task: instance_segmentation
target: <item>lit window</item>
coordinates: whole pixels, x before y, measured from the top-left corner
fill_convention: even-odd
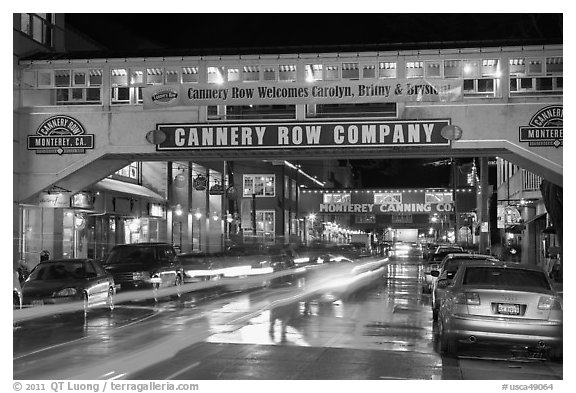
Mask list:
[[[194,83],[198,82],[198,68],[196,67],[182,67],[182,82],[185,83]]]
[[[307,64],[305,67],[306,81],[309,82],[318,81],[323,79],[322,72],[323,74],[323,65],[321,64]]]
[[[244,175],[243,180],[244,187],[243,188],[243,197],[250,197],[253,195],[260,197],[271,197],[275,196],[275,175]]]
[[[207,67],[207,82],[209,83],[213,83],[220,84],[224,83],[224,76],[225,74],[224,67],[214,67],[210,66],[212,67]]]
[[[349,193],[324,193],[323,196],[323,203],[333,203],[350,204],[351,202],[351,194]]]
[[[379,78],[396,78],[397,75],[396,70],[396,63],[394,62],[380,62],[379,65]]]
[[[260,77],[260,68],[257,64],[253,66],[244,66],[242,70],[242,80],[246,82],[257,81],[259,81]]]
[[[296,65],[280,65],[278,69],[278,76],[280,81],[296,81]]]
[[[147,71],[147,78],[146,83],[149,85],[159,85],[163,84],[163,79],[164,73],[162,68],[148,68]]]
[[[228,68],[227,71],[227,81],[232,82],[236,82],[240,81],[240,77],[241,75],[238,68]]]
[[[424,62],[418,61],[414,62],[406,62],[406,77],[409,78],[422,78],[424,75]]]
[[[340,72],[340,67],[337,65],[328,65],[326,66],[325,75],[325,79],[328,80],[338,80],[340,79],[340,75],[339,70]],[[344,72],[344,67],[343,69],[343,74]]]

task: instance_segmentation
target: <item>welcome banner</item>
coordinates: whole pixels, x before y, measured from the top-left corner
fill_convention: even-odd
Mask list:
[[[378,102],[445,102],[460,101],[463,97],[463,79],[382,79],[371,81],[317,81],[312,83],[304,82],[254,82],[213,84],[203,83],[154,86],[144,87],[143,94],[144,109],[156,109],[164,107],[181,106],[234,105],[280,105],[313,104],[369,103]]]

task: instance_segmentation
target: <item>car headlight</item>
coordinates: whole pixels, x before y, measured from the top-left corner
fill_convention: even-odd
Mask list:
[[[66,288],[54,293],[54,296],[57,297],[66,297],[75,296],[80,292],[75,288]]]

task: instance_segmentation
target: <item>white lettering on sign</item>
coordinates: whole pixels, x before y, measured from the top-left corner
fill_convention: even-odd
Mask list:
[[[158,145],[158,150],[242,147],[252,148],[257,146],[268,147],[339,147],[402,146],[400,145],[423,146],[428,145],[447,146],[449,142],[439,132],[448,121],[438,120],[422,121],[361,122],[323,123],[270,124],[256,125],[240,124],[216,125],[159,125],[159,129],[167,135],[166,140]],[[558,135],[558,133],[550,132],[549,135]]]
[[[395,213],[399,212],[414,213],[430,213],[433,209],[433,205],[429,203],[403,203],[382,204],[378,205],[372,204],[349,204],[325,203],[319,205],[319,213],[374,213],[378,212],[383,213]],[[452,205],[448,203],[444,203],[442,204],[436,204],[434,207],[437,212],[448,212],[452,211]]]

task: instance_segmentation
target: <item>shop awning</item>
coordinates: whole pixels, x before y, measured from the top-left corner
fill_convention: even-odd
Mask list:
[[[544,218],[547,214],[548,213],[544,213],[536,215],[535,216],[528,220],[524,222],[524,225],[526,225],[533,222],[534,221]]]
[[[94,188],[97,189],[107,191],[111,191],[129,195],[140,196],[164,202],[166,201],[166,198],[147,188],[137,184],[129,183],[107,178],[106,178],[94,184]]]

